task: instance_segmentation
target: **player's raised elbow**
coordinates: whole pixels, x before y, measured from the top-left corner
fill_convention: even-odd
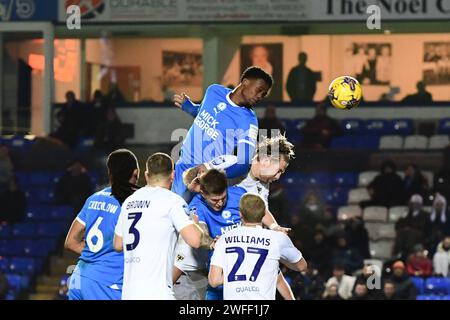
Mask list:
[[[209,283],[211,287],[215,288],[223,284],[223,276],[222,269],[216,266],[212,265],[210,269],[210,271],[208,275],[208,283]]]
[[[180,234],[187,244],[193,248],[197,249],[201,247],[201,241],[203,234],[203,233],[199,227],[194,224],[192,224],[187,226],[180,231]]]
[[[299,272],[302,272],[307,270],[307,263],[306,261],[303,257],[299,260],[301,261],[298,261],[296,265]]]

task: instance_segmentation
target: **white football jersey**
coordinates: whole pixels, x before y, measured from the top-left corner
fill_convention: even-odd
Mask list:
[[[174,299],[172,276],[175,246],[177,242],[178,234],[182,229],[193,223],[190,217],[186,202],[179,196],[169,190],[159,187],[151,187],[147,186],[138,190],[123,203],[121,213],[116,226],[115,233],[123,238],[124,264],[124,270],[122,300],[145,300]]]
[[[266,205],[266,208],[268,208],[269,189],[270,185],[269,183],[264,183],[251,177],[250,172],[245,179],[240,182],[240,183],[236,185],[243,188],[249,193],[258,194],[264,201]]]
[[[215,246],[215,250],[211,259],[211,265],[217,266],[223,268],[224,280],[224,300],[275,300],[277,278],[279,271],[279,261],[282,259],[291,263],[297,263],[302,258],[302,254],[293,244],[289,237],[283,233],[264,229],[261,226],[255,227],[242,226],[228,232],[219,239]]]

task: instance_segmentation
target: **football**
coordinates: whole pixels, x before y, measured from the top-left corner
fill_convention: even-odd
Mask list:
[[[348,76],[342,76],[333,80],[330,84],[328,94],[330,101],[335,108],[342,109],[350,109],[354,108],[358,106],[361,100],[362,96],[362,89],[360,84],[355,78]]]

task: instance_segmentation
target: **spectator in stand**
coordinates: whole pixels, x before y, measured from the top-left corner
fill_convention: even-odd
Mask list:
[[[420,81],[416,83],[417,93],[408,95],[401,101],[403,104],[414,105],[425,105],[430,104],[434,101],[432,101],[432,96],[426,89],[425,83],[422,81]]]
[[[434,272],[437,276],[441,276],[446,277],[449,275],[450,259],[450,236],[446,236],[438,245],[436,251],[436,252],[433,257],[433,260]]]
[[[0,192],[2,192],[8,189],[10,182],[13,177],[14,173],[13,169],[13,165],[8,147],[1,145],[0,146]]]
[[[8,292],[9,286],[8,280],[7,279],[5,275],[0,271],[0,300],[5,300],[6,297]]]
[[[446,199],[450,199],[450,149],[445,150],[444,164],[442,168],[434,177],[434,192],[443,195]]]
[[[383,293],[382,300],[395,300],[397,299],[396,294],[396,290],[395,285],[393,281],[389,279],[388,279],[384,281],[383,286]]]
[[[404,300],[415,300],[416,298],[417,292],[416,288],[414,284],[407,274],[405,268],[405,264],[399,260],[394,263],[392,267],[393,271],[392,277],[391,279],[395,286],[396,290],[397,299]]]
[[[0,193],[0,202],[2,205],[2,209],[0,213],[0,221],[5,221],[9,223],[16,223],[21,222],[24,218],[26,214],[27,206],[27,201],[26,196],[24,191],[20,189],[18,185],[15,177],[13,176],[9,182],[8,188],[4,191]]]
[[[303,147],[309,149],[327,149],[330,145],[332,139],[342,134],[342,131],[337,121],[327,115],[326,103],[319,103],[316,108],[316,113],[314,117],[306,122],[305,126],[300,130],[304,136]]]
[[[332,256],[332,262],[335,266],[335,264],[343,265],[348,272],[352,273],[359,269],[363,266],[363,260],[360,255],[358,251],[354,248],[348,245],[348,241],[345,235],[337,236],[337,243],[336,247],[333,251]]]
[[[60,282],[59,290],[58,291],[55,296],[53,300],[68,300],[68,286],[67,284],[69,277],[65,275],[66,276],[63,276]]]
[[[423,175],[417,165],[411,164],[407,166],[405,172],[405,176],[403,180],[404,190],[405,193],[404,200],[406,202],[410,199],[412,195],[417,194],[423,197],[425,197],[428,195],[429,187],[427,179]]]
[[[326,287],[322,296],[322,300],[344,300],[342,296],[339,294],[338,285],[336,284],[331,284],[331,285]]]
[[[117,149],[124,146],[125,140],[125,136],[122,123],[118,115],[114,106],[111,103],[105,110],[105,121],[98,124],[94,143],[96,147],[102,148],[109,152],[113,150]]]
[[[88,107],[88,114],[89,112],[88,118],[89,124],[88,131],[87,135],[93,137],[96,135],[97,130],[99,126],[106,122],[107,118],[107,114],[108,104],[100,89],[94,92],[93,98]]]
[[[346,300],[352,298],[352,290],[354,286],[356,278],[345,274],[345,266],[337,264],[333,269],[333,276],[327,281],[326,286],[326,292],[329,292],[331,286],[335,285],[338,289],[338,294],[342,299]]]
[[[426,255],[423,245],[420,244],[415,246],[415,252],[409,259],[407,263],[407,271],[410,276],[419,277],[428,277],[432,275],[433,271],[433,267],[432,262]]]
[[[353,292],[352,296],[350,300],[370,300],[370,295],[369,297],[368,289],[365,282],[363,281],[359,281],[357,280],[355,284],[355,288]]]
[[[301,300],[313,300],[320,299],[322,294],[324,290],[324,282],[320,272],[313,266],[315,265],[310,263],[312,262],[309,259],[307,270],[301,273],[296,275],[294,282],[293,291],[296,297]]]
[[[59,125],[58,129],[50,135],[52,137],[60,141],[66,145],[71,148],[75,147],[78,141],[79,137],[86,133],[87,123],[86,118],[86,111],[84,107],[81,102],[77,100],[74,92],[69,90],[66,94],[66,102],[61,109],[56,115]]]
[[[369,184],[367,188],[372,200],[370,200],[361,202],[361,207],[374,206],[383,206],[388,207],[402,205],[404,195],[403,182],[400,176],[396,173],[397,169],[395,164],[391,161],[385,161],[381,166],[380,174],[375,177],[373,181]]]
[[[91,178],[88,173],[87,169],[80,160],[76,159],[69,165],[64,174],[57,183],[55,190],[55,199],[57,204],[66,204],[71,206],[74,208],[74,212],[78,213],[86,200],[94,191],[94,187],[92,183]]]
[[[286,129],[280,119],[277,117],[276,112],[276,107],[273,105],[268,105],[265,110],[264,118],[263,118],[259,120],[259,129],[266,129],[267,131],[267,136],[271,138],[271,130],[279,130],[281,134],[285,134],[286,130]]]
[[[431,232],[431,228],[430,213],[424,210],[423,209],[423,199],[421,195],[415,194],[411,196],[409,203],[409,208],[407,216],[399,219],[396,223],[396,228],[401,228],[406,225],[416,230],[421,233],[421,238],[420,242],[424,241],[429,237]]]
[[[319,80],[315,73],[311,69],[306,66],[307,58],[307,54],[304,52],[300,52],[298,56],[299,64],[290,70],[287,80],[286,85],[286,89],[290,98],[292,102],[301,104],[306,103],[312,103],[316,90],[316,82]]]
[[[305,252],[305,256],[307,256],[309,262],[316,266],[318,270],[321,275],[327,275],[331,273],[331,267],[330,263],[331,251],[330,245],[327,241],[326,237],[322,229],[318,228],[315,231],[313,238],[312,244],[306,248]]]
[[[323,223],[324,219],[325,211],[326,209],[317,192],[313,191],[309,191],[306,196],[300,208],[300,217],[301,223],[310,228],[313,229],[319,224]]]
[[[376,300],[380,299],[382,295],[381,290],[376,287],[381,275],[377,273],[377,271],[373,265],[366,263],[361,271],[355,272],[356,279],[355,286],[353,289],[353,296],[355,296],[356,286],[359,282],[363,284],[367,287],[367,299]],[[381,269],[380,272],[381,273]]]
[[[363,219],[360,217],[354,217],[347,220],[345,231],[348,237],[349,241],[349,246],[355,248],[358,252],[359,256],[363,259],[367,259],[371,258],[369,247],[369,237],[367,229],[365,227]]]

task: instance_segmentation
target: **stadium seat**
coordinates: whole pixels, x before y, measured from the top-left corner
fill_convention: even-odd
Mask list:
[[[353,149],[356,145],[356,139],[358,139],[358,137],[348,136],[341,136],[343,137],[338,137],[333,139],[330,145],[330,148],[333,149]]]
[[[26,215],[26,219],[30,221],[46,221],[50,220],[50,208],[49,206],[37,205],[30,205],[27,211]]]
[[[443,149],[450,145],[450,140],[448,135],[435,135],[431,137],[430,136],[429,142],[428,149]]]
[[[358,177],[358,186],[361,187],[367,187],[372,181],[379,173],[376,171],[364,171],[366,172],[361,172]]]
[[[37,234],[40,238],[41,237],[53,238],[61,236],[66,230],[66,228],[67,224],[63,222],[51,222],[49,223],[39,223],[37,229]]]
[[[350,135],[354,134],[355,135],[360,135],[365,133],[365,121],[360,119],[343,119],[341,122],[341,127],[345,134]]]
[[[390,134],[389,128],[388,121],[383,119],[371,119],[366,121],[365,130],[366,134],[372,135],[376,135],[380,136],[383,135]]]
[[[388,218],[388,211],[386,207],[376,206],[371,206],[366,208],[365,208],[363,212],[363,217],[364,221],[371,222],[386,222]]]
[[[419,277],[411,277],[411,279],[415,286],[417,290],[418,294],[418,295],[422,295],[425,291],[425,280],[423,278]]]
[[[343,206],[347,204],[348,196],[349,189],[345,188],[337,187],[338,188],[330,189],[326,189],[324,198],[325,198],[328,204],[335,206]]]
[[[33,172],[29,174],[29,182],[28,180],[29,185],[34,186],[40,186],[44,187],[49,185],[51,182],[52,178],[50,173],[48,172],[41,171],[39,172]]]
[[[380,138],[380,142],[379,149],[391,149],[393,150],[398,149],[402,149],[403,145],[403,137],[398,135],[386,135],[388,136],[383,136]]]
[[[379,239],[378,230],[381,224],[382,223],[372,222],[368,222],[364,224],[368,234],[370,240],[376,241]]]
[[[416,298],[416,300],[420,300],[431,301],[441,300],[441,297],[437,295],[418,295]]]
[[[2,273],[6,273],[4,272],[8,271],[10,262],[8,258],[0,256],[0,272]]]
[[[76,148],[81,149],[92,148],[94,145],[94,138],[90,137],[81,137],[78,141]]]
[[[29,276],[7,273],[5,275],[6,277],[11,290],[16,293],[20,292],[23,289],[27,288],[29,285],[30,280]]]
[[[386,260],[391,258],[392,254],[393,242],[394,244],[393,240],[381,240],[377,241],[370,241],[370,250],[372,258],[378,258],[376,259]]]
[[[354,188],[357,186],[358,182],[358,176],[356,173],[348,172],[339,172],[341,173],[336,173],[333,178],[333,182],[335,186],[339,186],[343,187]]]
[[[395,239],[396,235],[395,230],[395,225],[390,223],[371,222],[367,222],[366,221],[365,226],[368,232],[370,240],[376,241],[381,240],[388,240]]]
[[[408,207],[404,206],[394,206],[396,207],[391,207],[389,210],[389,221],[392,222],[396,222],[401,218],[405,218],[408,213]]]
[[[449,301],[450,299],[450,295],[443,295],[445,296],[441,296],[441,300],[444,300]]]
[[[354,148],[360,150],[376,150],[379,148],[379,144],[380,138],[378,135],[364,135],[366,136],[362,136],[356,137],[354,144]]]
[[[444,134],[449,135],[450,133],[450,118],[444,118],[439,121],[438,130],[438,134]]]
[[[12,226],[7,224],[0,224],[0,239],[7,239],[11,237],[12,235]]]
[[[354,217],[359,217],[362,215],[362,211],[360,207],[358,206],[343,206],[338,209],[337,219],[340,220],[345,220]]]
[[[450,294],[450,280],[449,278],[441,277],[431,277],[426,280],[425,285],[425,293],[430,294],[437,294],[446,295]]]
[[[36,224],[30,223],[20,223],[22,224],[17,224],[13,226],[12,231],[12,235],[16,238],[32,238],[36,236]]]
[[[49,211],[49,216],[52,220],[59,221],[63,221],[72,220],[74,217],[74,211],[72,207],[68,206],[52,206]]]
[[[358,204],[362,201],[370,200],[370,196],[367,189],[365,188],[357,188],[355,189],[351,189],[349,192],[348,200],[348,204]]]
[[[21,258],[15,257],[10,259],[10,263],[9,270],[11,272],[20,274],[29,275],[34,274],[34,272],[38,270],[38,266],[35,260],[31,258]]]
[[[20,171],[16,171],[15,174],[18,184],[23,188],[29,185],[29,173],[27,172]]]
[[[405,136],[406,135],[410,135],[414,133],[414,125],[413,120],[409,119],[396,119],[389,121],[388,128],[389,126],[389,132],[396,135],[401,135]]]
[[[413,135],[411,136],[407,136],[405,139],[403,149],[427,149],[428,143],[428,139],[426,136],[418,135]]]
[[[24,250],[25,255],[32,257],[38,257],[45,258],[48,254],[50,252],[54,250],[55,245],[53,240],[47,240],[43,239],[38,241],[32,242],[26,244]]]
[[[332,177],[332,175],[328,173],[322,173],[318,172],[320,173],[316,173],[310,174],[307,178],[307,183],[308,185],[317,186],[327,186],[331,185]]]

